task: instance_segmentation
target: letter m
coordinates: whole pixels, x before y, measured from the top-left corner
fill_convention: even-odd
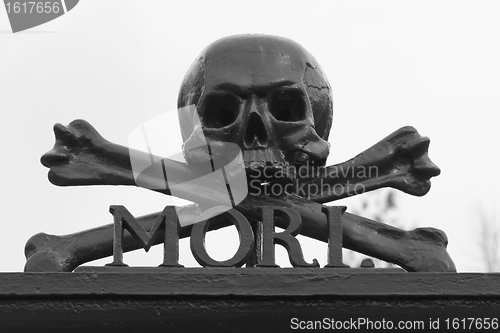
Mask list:
[[[110,205],[110,212],[114,218],[113,262],[108,266],[127,266],[123,261],[124,244],[126,248],[133,248],[129,238],[124,243],[124,230],[126,229],[145,251],[149,251],[150,247],[155,244],[163,232],[164,237],[163,241],[164,245],[164,259],[161,266],[178,267],[182,267],[178,262],[178,252],[179,224],[178,217],[174,206],[167,206],[157,218],[154,225],[149,232],[145,230],[141,224],[131,214],[124,206],[114,205]]]

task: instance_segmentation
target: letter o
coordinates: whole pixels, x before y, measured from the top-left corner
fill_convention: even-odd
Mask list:
[[[190,245],[193,256],[200,265],[212,267],[240,267],[245,263],[248,256],[253,250],[254,242],[254,238],[253,231],[249,222],[241,213],[234,209],[230,209],[218,215],[227,217],[236,227],[238,231],[240,240],[240,244],[236,253],[232,258],[224,261],[217,261],[210,257],[206,250],[205,244],[205,235],[209,227],[211,221],[214,217],[208,219],[194,224],[191,233]]]

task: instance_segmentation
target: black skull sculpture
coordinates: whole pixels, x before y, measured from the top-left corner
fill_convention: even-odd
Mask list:
[[[179,118],[184,144],[183,148],[186,160],[190,165],[207,160],[209,154],[227,154],[224,144],[228,142],[240,146],[247,173],[265,168],[276,170],[308,164],[324,165],[329,152],[328,136],[332,124],[333,110],[330,84],[313,56],[297,43],[286,38],[264,35],[239,35],[223,38],[209,45],[194,62],[184,78],[178,98]],[[189,149],[192,147],[203,147],[203,149]]]

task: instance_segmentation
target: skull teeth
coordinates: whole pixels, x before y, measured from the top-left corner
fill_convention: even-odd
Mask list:
[[[252,168],[275,167],[283,167],[287,165],[279,152],[275,152],[268,148],[263,149],[243,150],[243,157],[246,167]]]

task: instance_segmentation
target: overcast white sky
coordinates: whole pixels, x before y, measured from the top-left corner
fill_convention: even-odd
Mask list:
[[[423,198],[400,195],[400,209],[403,219],[414,225],[435,227],[445,230],[449,238],[449,251],[461,272],[484,270],[479,251],[477,208],[481,207],[492,214],[498,213],[499,187],[498,167],[500,86],[500,2],[484,1],[168,1],[84,0],[65,16],[23,33],[12,35],[5,10],[0,7],[0,109],[2,113],[2,129],[1,198],[0,271],[22,271],[24,264],[24,245],[29,237],[40,231],[52,234],[67,234],[113,222],[107,208],[112,204],[125,205],[135,216],[162,210],[168,200],[163,195],[132,187],[56,187],[47,181],[47,170],[39,162],[40,156],[52,148],[54,141],[52,127],[56,122],[67,124],[77,118],[87,119],[107,140],[125,145],[131,132],[142,123],[175,108],[179,85],[188,67],[203,48],[220,37],[243,33],[262,33],[284,36],[299,42],[315,56],[328,76],[334,95],[334,122],[330,137],[331,147],[330,164],[347,160],[402,126],[413,125],[421,134],[431,137],[430,157],[442,170],[442,174],[434,179],[431,191]],[[153,255],[125,256],[125,261],[132,265],[159,265],[162,251],[158,247]],[[222,252],[234,249],[235,233],[218,233],[216,244]],[[306,259],[317,258],[324,262],[326,246],[309,245]],[[181,263],[191,265],[187,241],[181,245]],[[356,204],[345,200],[348,207]]]

